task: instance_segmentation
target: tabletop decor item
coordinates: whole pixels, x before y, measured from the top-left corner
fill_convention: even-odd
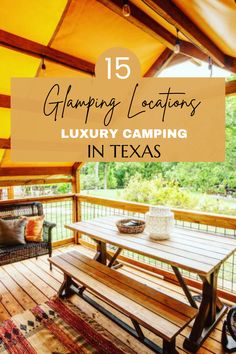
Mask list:
[[[171,231],[173,230],[174,222],[174,215],[171,211],[170,208],[163,206],[151,206],[145,216],[146,216],[146,230],[149,234],[149,238],[156,240],[165,240],[170,238]]]
[[[133,219],[122,219],[117,221],[116,225],[120,233],[133,234],[141,233],[144,231],[145,225],[145,221],[143,220],[137,219],[131,218]]]

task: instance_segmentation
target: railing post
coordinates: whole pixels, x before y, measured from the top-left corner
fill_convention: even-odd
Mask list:
[[[11,186],[7,188],[7,191],[8,199],[14,199],[14,188],[15,187]]]
[[[76,194],[80,192],[80,175],[78,167],[82,164],[80,163],[75,163],[72,168],[72,192],[74,193],[73,200],[73,222],[76,222],[81,221],[81,210],[80,201]],[[74,232],[75,245],[79,243],[80,233],[78,232]]]

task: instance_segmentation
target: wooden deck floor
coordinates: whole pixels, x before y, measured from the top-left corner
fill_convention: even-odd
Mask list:
[[[3,297],[0,306],[0,321],[6,320],[10,317],[45,301],[56,293],[63,279],[62,273],[54,267],[52,271],[49,270],[49,265],[47,260],[47,256],[42,256],[37,259],[32,259],[4,266],[0,268],[0,292]],[[152,287],[166,292],[172,296],[186,302],[181,290],[181,288],[147,272],[140,271],[136,268],[125,265],[119,271],[131,277]],[[88,313],[104,326],[118,336],[123,338],[128,344],[140,354],[151,353],[151,351],[147,349],[132,337],[122,330],[116,325],[99,313],[93,308],[78,297],[72,301],[76,301]],[[224,354],[220,341],[221,337],[222,320],[205,342],[203,346],[198,352],[200,354],[207,354],[211,353],[218,354]],[[93,252],[81,246],[74,245],[61,248],[54,251],[54,255],[61,252],[66,252],[72,248],[76,249],[84,254],[92,256]],[[177,345],[180,353],[187,353],[181,348],[185,337],[189,332],[191,327],[187,327],[177,338]],[[156,338],[148,333],[146,334],[152,338],[156,342]],[[122,319],[126,320],[121,314]]]

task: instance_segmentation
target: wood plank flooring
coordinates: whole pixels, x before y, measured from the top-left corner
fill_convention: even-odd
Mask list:
[[[6,320],[12,316],[43,302],[54,295],[58,290],[63,279],[62,273],[54,267],[50,272],[47,256],[42,256],[37,259],[31,259],[0,267],[0,292],[3,298],[0,304],[0,321]],[[187,302],[180,287],[174,284],[165,281],[161,278],[146,271],[141,270],[129,265],[124,265],[119,271],[149,286],[164,292],[178,299]],[[150,354],[152,352],[128,334],[120,329],[119,327],[82,300],[76,296],[73,296],[73,302],[77,303],[82,308],[106,328],[121,338],[139,354]],[[224,354],[220,341],[221,337],[222,320],[205,342],[202,348],[199,349],[198,354],[207,354],[211,353],[218,354]],[[73,248],[88,256],[93,257],[93,251],[89,250],[81,246],[71,245],[53,251],[55,255],[63,252],[67,252]],[[185,336],[189,335],[190,325],[177,337],[177,345],[180,353],[187,353],[182,346]],[[158,338],[148,332],[147,335],[153,340],[158,342]],[[119,314],[119,317],[128,322],[127,318]],[[116,312],[113,308],[111,312]]]

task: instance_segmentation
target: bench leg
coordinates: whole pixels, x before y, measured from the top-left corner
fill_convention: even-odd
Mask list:
[[[178,351],[176,349],[176,343],[175,338],[170,342],[163,340],[163,354],[178,354]]]
[[[142,343],[145,339],[145,337],[140,326],[138,322],[132,318],[130,318],[132,322],[137,333],[137,335],[141,342],[142,340]]]
[[[69,296],[69,295],[71,292],[71,288],[70,288],[72,284],[72,280],[71,277],[70,277],[66,274],[64,274],[64,280],[58,292],[58,296],[61,297],[65,297]]]

